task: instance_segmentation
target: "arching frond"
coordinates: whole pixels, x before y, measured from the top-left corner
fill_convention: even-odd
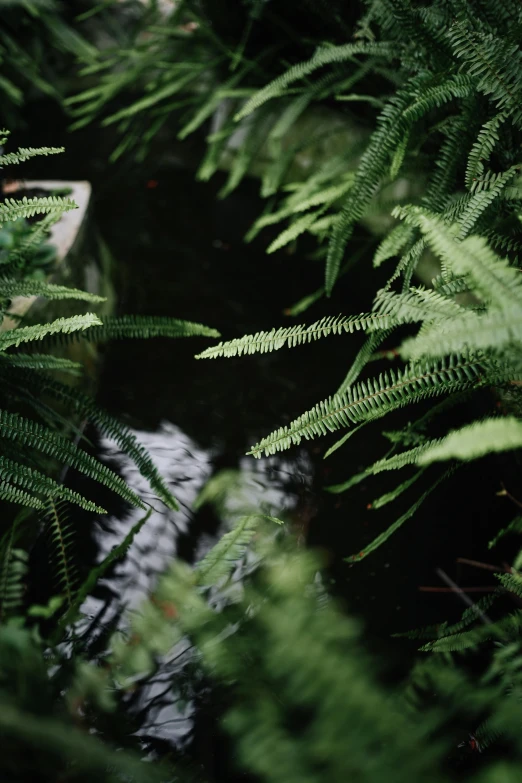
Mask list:
[[[51,560],[54,565],[53,569],[59,589],[64,593],[68,608],[72,606],[77,583],[77,577],[72,548],[73,531],[68,521],[68,509],[63,503],[58,503],[50,498],[45,507],[44,520],[51,545]]]
[[[105,297],[93,294],[89,292],[45,282],[28,279],[18,280],[6,278],[0,278],[0,297],[7,299],[17,296],[27,297],[34,296],[40,296],[50,300],[55,300],[68,299],[85,301],[95,304],[100,303],[105,301]]]
[[[22,163],[36,156],[45,156],[62,153],[66,149],[63,147],[50,147],[28,148],[19,147],[17,151],[0,154],[0,166],[4,166]]]
[[[485,419],[452,431],[440,441],[424,451],[418,460],[419,464],[427,465],[435,461],[442,461],[450,459],[469,460],[477,458],[493,452],[499,452],[522,447],[522,421],[510,416],[502,418]]]
[[[318,69],[330,64],[347,61],[357,55],[364,54],[389,58],[395,55],[387,43],[363,43],[348,44],[337,46],[320,47],[311,59],[297,64],[253,95],[236,115],[235,120],[240,120],[257,110],[268,101],[283,94],[289,85],[304,78]]]
[[[55,196],[47,197],[34,197],[30,198],[24,197],[19,200],[11,198],[6,198],[4,202],[0,202],[0,226],[9,221],[13,221],[22,218],[30,218],[37,214],[44,214],[52,212],[58,212],[61,214],[77,207],[75,203],[69,199]]]
[[[78,493],[58,483],[39,471],[12,460],[4,456],[0,456],[0,481],[6,484],[8,483],[44,500],[51,497],[63,499],[75,504],[88,511],[99,514],[105,514],[106,510],[95,503],[88,500]]]
[[[75,446],[63,437],[51,430],[33,421],[18,415],[0,411],[0,435],[11,440],[52,457],[82,472],[89,477],[103,484],[135,506],[143,508],[143,504],[139,497],[127,486],[126,482],[104,465]]]
[[[4,332],[0,332],[0,350],[3,351],[7,348],[12,347],[16,347],[23,343],[32,342],[44,339],[50,335],[55,335],[60,334],[69,335],[75,332],[83,331],[102,324],[98,316],[92,313],[84,315],[78,315],[67,318],[59,318],[47,324],[39,324],[35,326],[22,327]]]
[[[75,339],[81,337],[93,342],[101,342],[118,339],[147,339],[155,337],[176,338],[198,336],[219,337],[220,333],[216,330],[198,323],[168,317],[154,316],[130,316],[107,316],[100,320],[84,333],[69,336],[64,332],[62,339]]]
[[[310,439],[362,421],[374,420],[397,408],[424,398],[468,388],[483,383],[484,366],[478,361],[468,358],[449,357],[438,364],[428,363],[410,367],[401,373],[389,371],[364,383],[355,384],[342,395],[334,395],[301,416],[289,425],[277,430],[254,446],[249,453],[257,457],[274,454],[300,443],[303,438]]]
[[[269,332],[259,332],[213,346],[200,353],[196,358],[211,358],[240,356],[244,354],[265,353],[280,349],[286,346],[293,347],[311,342],[331,334],[351,333],[372,328],[385,328],[391,324],[391,319],[386,315],[368,314],[356,317],[325,317],[309,326],[303,325],[273,329]]]

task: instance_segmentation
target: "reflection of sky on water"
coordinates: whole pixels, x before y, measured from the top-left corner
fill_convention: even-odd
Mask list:
[[[124,559],[118,562],[109,575],[101,579],[94,594],[88,597],[81,610],[85,618],[78,626],[78,632],[87,631],[91,640],[108,624],[125,631],[126,619],[125,609],[135,610],[153,590],[158,577],[176,556],[179,536],[188,534],[195,537],[194,560],[200,560],[238,517],[255,511],[274,516],[285,516],[296,507],[299,488],[308,487],[311,480],[312,466],[305,452],[297,453],[293,459],[274,457],[258,460],[245,456],[238,461],[238,485],[226,495],[222,504],[217,536],[198,529],[197,513],[193,509],[195,499],[212,474],[215,454],[202,449],[178,427],[169,422],[163,422],[156,432],[133,430],[148,451],[180,505],[179,511],[172,511],[153,495],[147,481],[140,474],[133,462],[110,440],[101,437],[100,446],[104,457],[154,510],[150,518],[135,538]],[[194,721],[194,706],[189,693],[180,698],[176,686],[192,656],[190,644],[185,639],[159,662],[158,671],[129,697],[127,704],[140,727],[136,733],[140,736],[165,740],[180,748],[189,740]],[[93,533],[98,551],[97,562],[101,562],[144,514],[140,509],[130,509],[121,517],[110,516],[96,522]],[[247,552],[226,592],[212,590],[212,606],[218,608],[232,598],[235,589],[240,589],[240,581],[256,564],[255,555]]]

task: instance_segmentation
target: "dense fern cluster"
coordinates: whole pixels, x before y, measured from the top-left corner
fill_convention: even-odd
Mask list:
[[[95,308],[104,298],[88,292],[30,278],[24,273],[51,225],[66,211],[76,206],[71,200],[55,197],[7,198],[0,205],[0,222],[11,222],[40,214],[46,215],[11,247],[0,278],[0,386],[0,499],[38,512],[50,536],[51,548],[57,560],[56,572],[69,607],[74,601],[70,531],[67,521],[68,506],[76,506],[94,514],[105,514],[99,504],[70,489],[57,479],[57,468],[73,468],[116,493],[133,507],[144,508],[144,502],[119,475],[85,451],[81,442],[70,439],[75,428],[74,417],[91,422],[116,441],[131,458],[156,493],[169,508],[177,509],[177,501],[148,454],[132,432],[78,389],[63,380],[64,375],[79,376],[82,370],[81,364],[63,356],[55,356],[49,346],[50,341],[84,338],[98,342],[111,339],[156,337],[219,336],[216,331],[200,324],[171,318],[119,316],[101,319],[95,312],[56,318],[52,321],[26,325],[23,318],[17,328],[12,328],[11,305],[14,297],[37,297],[50,300],[79,300]],[[11,575],[20,576],[24,561],[20,541],[28,542],[26,530],[10,517],[0,547],[4,563],[2,570],[3,588],[0,594],[1,605],[9,608],[16,593],[15,585],[11,586]],[[23,149],[2,155],[1,162],[13,165],[39,153],[34,149]],[[63,410],[71,419],[64,429]],[[61,150],[44,148],[43,155]],[[0,144],[5,145],[8,135],[4,133]]]

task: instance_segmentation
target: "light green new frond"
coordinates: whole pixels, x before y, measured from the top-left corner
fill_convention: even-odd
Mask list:
[[[471,312],[452,319],[441,320],[430,325],[425,325],[416,337],[409,338],[403,342],[399,349],[402,358],[414,361],[428,357],[437,358],[447,354],[462,351],[470,352],[488,349],[502,354],[510,344],[517,346],[522,342],[522,306],[499,312],[492,310],[483,314]]]
[[[100,482],[135,506],[143,508],[143,504],[139,497],[131,490],[123,479],[97,460],[81,450],[64,438],[53,431],[35,422],[15,414],[0,411],[0,436],[41,452],[62,462],[78,470],[94,480]]]
[[[395,325],[420,321],[437,321],[441,319],[449,319],[466,315],[467,311],[461,307],[451,298],[431,289],[417,288],[412,287],[409,291],[397,294],[385,289],[378,292],[376,296],[374,308],[379,315],[388,315]]]
[[[389,57],[395,54],[387,43],[356,43],[337,46],[320,47],[309,60],[297,64],[254,94],[236,115],[235,119],[239,121],[256,110],[268,101],[283,94],[287,87],[294,82],[304,78],[318,69],[327,65],[347,61],[357,55],[364,54],[385,57]]]
[[[429,489],[422,493],[412,506],[391,525],[384,531],[375,538],[359,553],[346,558],[347,562],[357,562],[363,559],[373,552],[389,539],[400,527],[414,515],[425,500],[439,485],[445,479],[449,476],[450,471],[447,471],[435,481]]]
[[[21,327],[0,333],[0,350],[4,350],[9,347],[14,346],[16,347],[23,343],[41,340],[49,335],[64,334],[70,334],[74,332],[82,331],[101,324],[100,319],[95,314],[89,313],[85,315],[78,315],[67,318],[59,318],[54,321],[47,324],[40,324],[33,326]]]
[[[45,214],[53,212],[58,212],[62,213],[77,208],[76,204],[68,198],[64,198],[53,196],[47,197],[34,197],[30,198],[24,197],[19,200],[8,198],[4,201],[0,203],[0,226],[7,222],[16,220],[22,218],[30,218],[37,214]]]
[[[249,453],[257,457],[271,455],[299,444],[303,438],[310,439],[362,422],[376,419],[395,409],[428,397],[456,391],[485,382],[481,379],[482,365],[475,359],[450,357],[438,364],[430,363],[409,367],[401,373],[388,371],[377,377],[351,387],[342,395],[337,394],[320,403],[287,426],[280,428],[254,446]]]
[[[465,177],[465,182],[468,189],[470,189],[475,178],[482,174],[484,167],[484,162],[488,161],[500,137],[498,132],[501,125],[507,118],[506,112],[500,112],[484,124],[479,133],[476,141],[473,145],[469,154]]]
[[[476,288],[485,302],[489,302],[500,308],[504,307],[509,302],[520,303],[522,296],[522,276],[518,270],[510,266],[508,261],[501,258],[491,250],[484,239],[478,236],[471,236],[458,243],[453,233],[440,219],[420,208],[411,206],[394,210],[396,216],[401,216],[407,221],[419,226],[431,248],[456,275],[470,275]]]
[[[52,497],[61,498],[77,505],[86,510],[96,514],[105,514],[107,510],[88,500],[78,493],[58,483],[39,471],[28,467],[18,462],[14,462],[6,457],[0,455],[0,481],[8,484],[17,486],[22,490],[44,498]]]
[[[106,301],[104,297],[81,290],[30,279],[18,280],[10,278],[0,278],[0,297],[7,299],[17,296],[27,297],[34,296],[40,296],[50,300],[64,300],[69,299],[85,301],[94,304]]]
[[[203,586],[211,586],[228,576],[238,561],[244,554],[255,534],[262,516],[253,514],[241,518],[232,530],[224,535],[219,541],[195,568],[195,574],[199,584]]]
[[[436,445],[439,441],[432,440],[421,444],[411,449],[393,456],[381,459],[374,463],[367,471],[371,474],[377,474],[381,472],[393,470],[398,470],[410,465],[419,463],[421,455],[435,444]]]
[[[448,435],[425,451],[418,459],[419,464],[427,465],[433,462],[451,459],[470,460],[483,456],[489,453],[505,451],[522,447],[522,422],[515,418],[511,417],[488,419],[475,422],[460,429],[451,431]]]
[[[0,166],[5,166],[15,164],[22,163],[35,156],[46,156],[54,154],[58,154],[64,152],[65,147],[55,148],[51,147],[31,148],[24,148],[20,147],[16,152],[5,153],[0,155]]]
[[[266,332],[260,332],[231,340],[208,348],[195,358],[211,358],[240,356],[244,354],[265,353],[281,349],[286,346],[293,347],[314,341],[332,334],[352,333],[369,329],[385,327],[391,323],[387,315],[368,314],[356,317],[332,316],[325,317],[309,326],[303,325],[295,325],[291,327],[282,327]]]
[[[269,254],[273,253],[294,241],[300,236],[312,228],[312,227],[324,212],[326,208],[323,208],[314,212],[305,214],[292,222],[289,227],[284,230],[269,246],[266,252]]]

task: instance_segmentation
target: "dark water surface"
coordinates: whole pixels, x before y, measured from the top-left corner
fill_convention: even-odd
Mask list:
[[[104,349],[98,401],[129,424],[152,455],[180,502],[180,512],[170,512],[154,498],[136,470],[113,444],[91,432],[100,454],[118,469],[136,491],[151,500],[156,510],[125,558],[101,584],[86,606],[87,615],[103,622],[89,635],[90,655],[104,650],[104,631],[120,625],[123,607],[136,606],[175,555],[194,563],[226,529],[227,521],[206,507],[195,513],[192,503],[208,478],[223,468],[240,469],[253,502],[275,516],[287,515],[300,538],[324,550],[329,566],[326,581],[351,611],[363,618],[368,648],[388,660],[392,680],[406,674],[415,650],[411,643],[389,638],[392,633],[459,616],[463,607],[456,596],[420,593],[419,585],[442,585],[434,570],[440,567],[460,584],[482,584],[490,576],[455,564],[456,557],[487,558],[485,543],[500,519],[513,516],[504,499],[495,497],[508,468],[502,462],[482,463],[478,472],[458,471],[381,549],[353,567],[342,559],[360,550],[407,509],[415,496],[405,497],[375,512],[367,506],[397,483],[397,475],[373,478],[343,495],[330,495],[323,487],[345,480],[388,451],[378,423],[362,431],[326,462],[323,452],[336,438],[307,442],[279,456],[258,461],[244,455],[253,443],[335,391],[361,342],[360,336],[333,336],[310,346],[236,359],[196,361],[193,357],[211,342],[205,338],[117,342]],[[104,163],[104,147],[86,152],[80,135],[45,140],[35,133],[31,144],[64,143],[70,148],[66,158],[38,163],[30,175],[90,179],[95,189],[91,228],[99,232],[117,263],[119,312],[170,316],[199,321],[220,330],[224,339],[293,322],[282,310],[322,284],[323,264],[286,252],[266,256],[263,241],[246,246],[241,239],[260,210],[256,182],[249,181],[224,202],[215,198],[222,182],[196,183],[192,171],[170,162],[111,168]],[[173,673],[183,674],[191,652],[176,648],[149,685],[128,700],[131,729],[162,752],[169,747],[182,747],[204,763],[207,773],[216,774],[221,743],[210,728],[219,709],[204,682],[177,704],[170,685]],[[112,513],[82,529],[81,557],[86,570],[121,540],[138,516],[110,497],[98,498]],[[368,308],[379,281],[370,273],[367,257],[340,284],[331,300],[319,302],[298,320],[310,322],[327,314],[358,313]],[[421,409],[390,416],[385,429],[392,429],[417,416]],[[367,240],[362,233],[354,239],[356,245]]]

